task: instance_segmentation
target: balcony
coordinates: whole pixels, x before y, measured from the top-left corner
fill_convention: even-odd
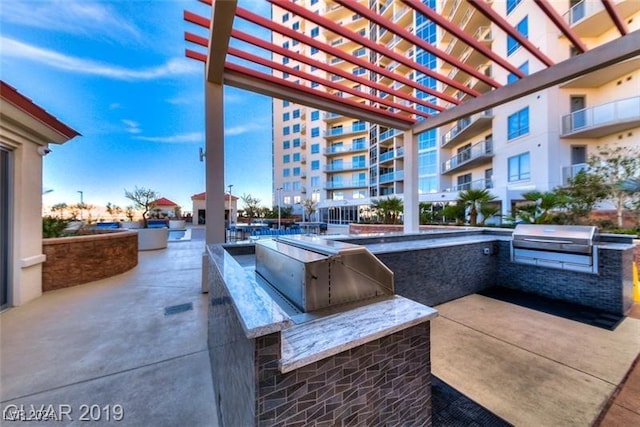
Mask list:
[[[341,145],[325,148],[323,154],[329,156],[334,155],[338,155],[351,152],[364,151],[368,150],[368,147],[366,143],[360,144],[355,144],[348,146]]]
[[[472,138],[485,131],[491,129],[493,117],[492,110],[485,110],[484,112],[459,120],[457,124],[444,135],[442,137],[441,148],[450,147],[465,140]]]
[[[489,189],[493,188],[493,181],[488,179],[480,179],[478,180],[472,181],[468,183],[460,184],[444,190],[446,192],[454,192],[465,191],[471,189]]]
[[[562,130],[561,137],[566,138],[598,138],[620,132],[640,126],[640,96],[638,96],[583,109],[562,117]]]
[[[329,181],[325,182],[325,189],[330,190],[342,189],[361,188],[365,188],[369,186],[366,180],[355,180],[357,181],[344,182],[340,181],[336,182]]]
[[[480,164],[490,161],[493,156],[493,145],[491,140],[487,140],[476,143],[467,149],[460,152],[441,164],[441,174],[447,174],[455,171],[458,172],[472,168]]]
[[[574,179],[576,175],[580,172],[588,169],[588,163],[578,163],[580,164],[575,164],[563,167],[562,170],[562,185],[569,185],[570,180]]]
[[[331,138],[340,137],[346,135],[365,132],[368,131],[368,126],[363,123],[361,124],[353,125],[350,127],[345,127],[335,128],[327,130],[323,133],[323,136],[328,139]]]
[[[612,27],[611,20],[601,1],[584,0],[571,7],[563,16],[565,20],[576,34],[581,37],[597,37]],[[636,0],[614,0],[616,8],[621,17],[624,21],[632,15],[640,10],[640,3]]]
[[[379,157],[379,163],[381,163],[395,159],[403,157],[404,153],[404,151],[403,147],[400,147],[395,150],[391,150],[381,154]]]
[[[352,170],[360,170],[367,169],[368,165],[364,162],[345,163],[341,162],[334,164],[328,164],[323,167],[323,171],[328,173],[335,172],[342,172]]]
[[[379,137],[379,142],[381,143],[398,135],[400,135],[403,133],[399,130],[395,129],[390,129],[386,131],[381,133]]]
[[[343,119],[345,116],[342,115],[337,113],[328,112],[324,114],[323,119],[326,121],[334,121],[339,119]]]
[[[403,180],[404,178],[404,171],[393,171],[395,172],[390,172],[382,174],[379,177],[379,183],[381,184],[390,183],[396,181]]]

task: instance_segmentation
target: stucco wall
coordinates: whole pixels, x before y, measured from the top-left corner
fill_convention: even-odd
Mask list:
[[[60,238],[43,239],[42,249],[47,258],[42,268],[42,288],[43,292],[77,285],[113,276],[127,271],[136,266],[138,262],[138,241],[136,232],[128,231],[118,231],[109,233]]]

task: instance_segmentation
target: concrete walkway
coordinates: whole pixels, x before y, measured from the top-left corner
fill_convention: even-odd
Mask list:
[[[458,390],[504,419],[517,426],[588,426],[595,422],[626,375],[640,351],[640,319],[628,317],[613,331],[604,330],[478,295],[471,295],[436,307],[441,314],[432,324],[432,367],[434,374]]]
[[[158,426],[213,426],[216,418],[207,343],[207,297],[201,293],[201,258],[204,248],[203,229],[193,229],[192,241],[169,243],[169,249],[139,253],[139,265],[131,271],[111,278],[48,293],[25,305],[7,310],[0,315],[0,404],[2,411],[13,405],[54,405],[55,410],[72,411],[61,425],[80,425],[82,405],[99,405],[99,411],[94,407],[93,418],[100,418],[93,425]],[[165,307],[192,303],[191,310],[165,316]],[[121,405],[124,415],[121,421],[116,421],[118,408],[113,405]],[[51,425],[51,422],[32,423],[28,425]],[[1,425],[12,425],[1,420]]]

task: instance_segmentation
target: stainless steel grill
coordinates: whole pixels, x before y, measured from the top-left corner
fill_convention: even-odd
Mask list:
[[[260,240],[255,243],[256,271],[274,288],[301,311],[305,313],[341,304],[356,302],[378,296],[394,294],[393,273],[380,261],[364,247],[351,244],[312,237],[302,236],[298,237],[281,237],[277,239]]]
[[[597,250],[596,241],[598,233],[596,226],[573,226],[521,224],[516,227],[513,233],[511,248],[511,260],[515,262],[568,270],[597,273]]]

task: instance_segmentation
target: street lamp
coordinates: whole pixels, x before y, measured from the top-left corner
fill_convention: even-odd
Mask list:
[[[83,197],[83,191],[79,190],[77,191],[80,195],[80,220],[83,220],[83,210],[84,206]]]
[[[276,189],[276,193],[278,206],[278,230],[282,229],[281,228],[281,193],[283,189],[282,187]]]
[[[229,194],[229,227],[231,226],[232,222],[232,187],[235,185],[231,184],[229,186],[228,184]]]

